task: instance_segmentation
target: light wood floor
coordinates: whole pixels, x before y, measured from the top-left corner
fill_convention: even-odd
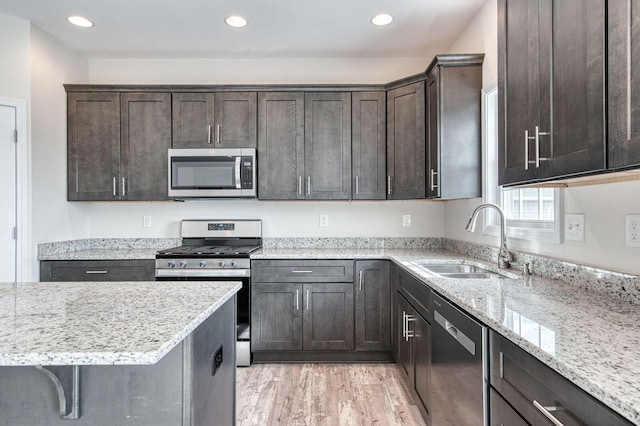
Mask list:
[[[237,372],[237,426],[301,425],[381,425],[425,425],[418,410],[414,404],[395,364],[255,364],[249,367],[238,367]]]

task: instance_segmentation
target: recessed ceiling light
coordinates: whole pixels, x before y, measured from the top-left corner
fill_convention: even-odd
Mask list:
[[[393,22],[394,18],[388,14],[383,13],[375,16],[371,19],[371,23],[374,25],[379,26],[383,26],[388,25]]]
[[[248,22],[244,17],[237,15],[233,15],[226,18],[225,19],[225,23],[231,27],[240,28],[247,26]]]
[[[69,22],[74,25],[77,26],[85,28],[90,28],[94,26],[94,23],[88,19],[81,16],[71,16],[67,18],[68,22]]]

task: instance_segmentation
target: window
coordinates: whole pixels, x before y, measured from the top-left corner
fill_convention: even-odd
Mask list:
[[[561,236],[563,196],[561,189],[551,188],[503,188],[498,185],[498,94],[496,85],[483,92],[483,105],[485,128],[484,138],[485,164],[484,201],[497,204],[503,208],[507,222],[507,235],[512,238],[543,242],[561,243]],[[484,234],[499,235],[499,217],[494,211],[485,210]]]

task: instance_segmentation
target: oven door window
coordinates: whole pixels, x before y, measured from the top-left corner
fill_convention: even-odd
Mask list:
[[[236,157],[176,157],[172,159],[171,168],[171,185],[172,189],[233,189],[238,187],[237,172],[238,164]]]

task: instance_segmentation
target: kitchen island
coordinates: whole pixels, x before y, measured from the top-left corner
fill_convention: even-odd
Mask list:
[[[0,284],[0,425],[68,425],[71,418],[78,425],[134,425],[231,424],[235,423],[235,294],[241,287],[240,282],[76,282]]]

